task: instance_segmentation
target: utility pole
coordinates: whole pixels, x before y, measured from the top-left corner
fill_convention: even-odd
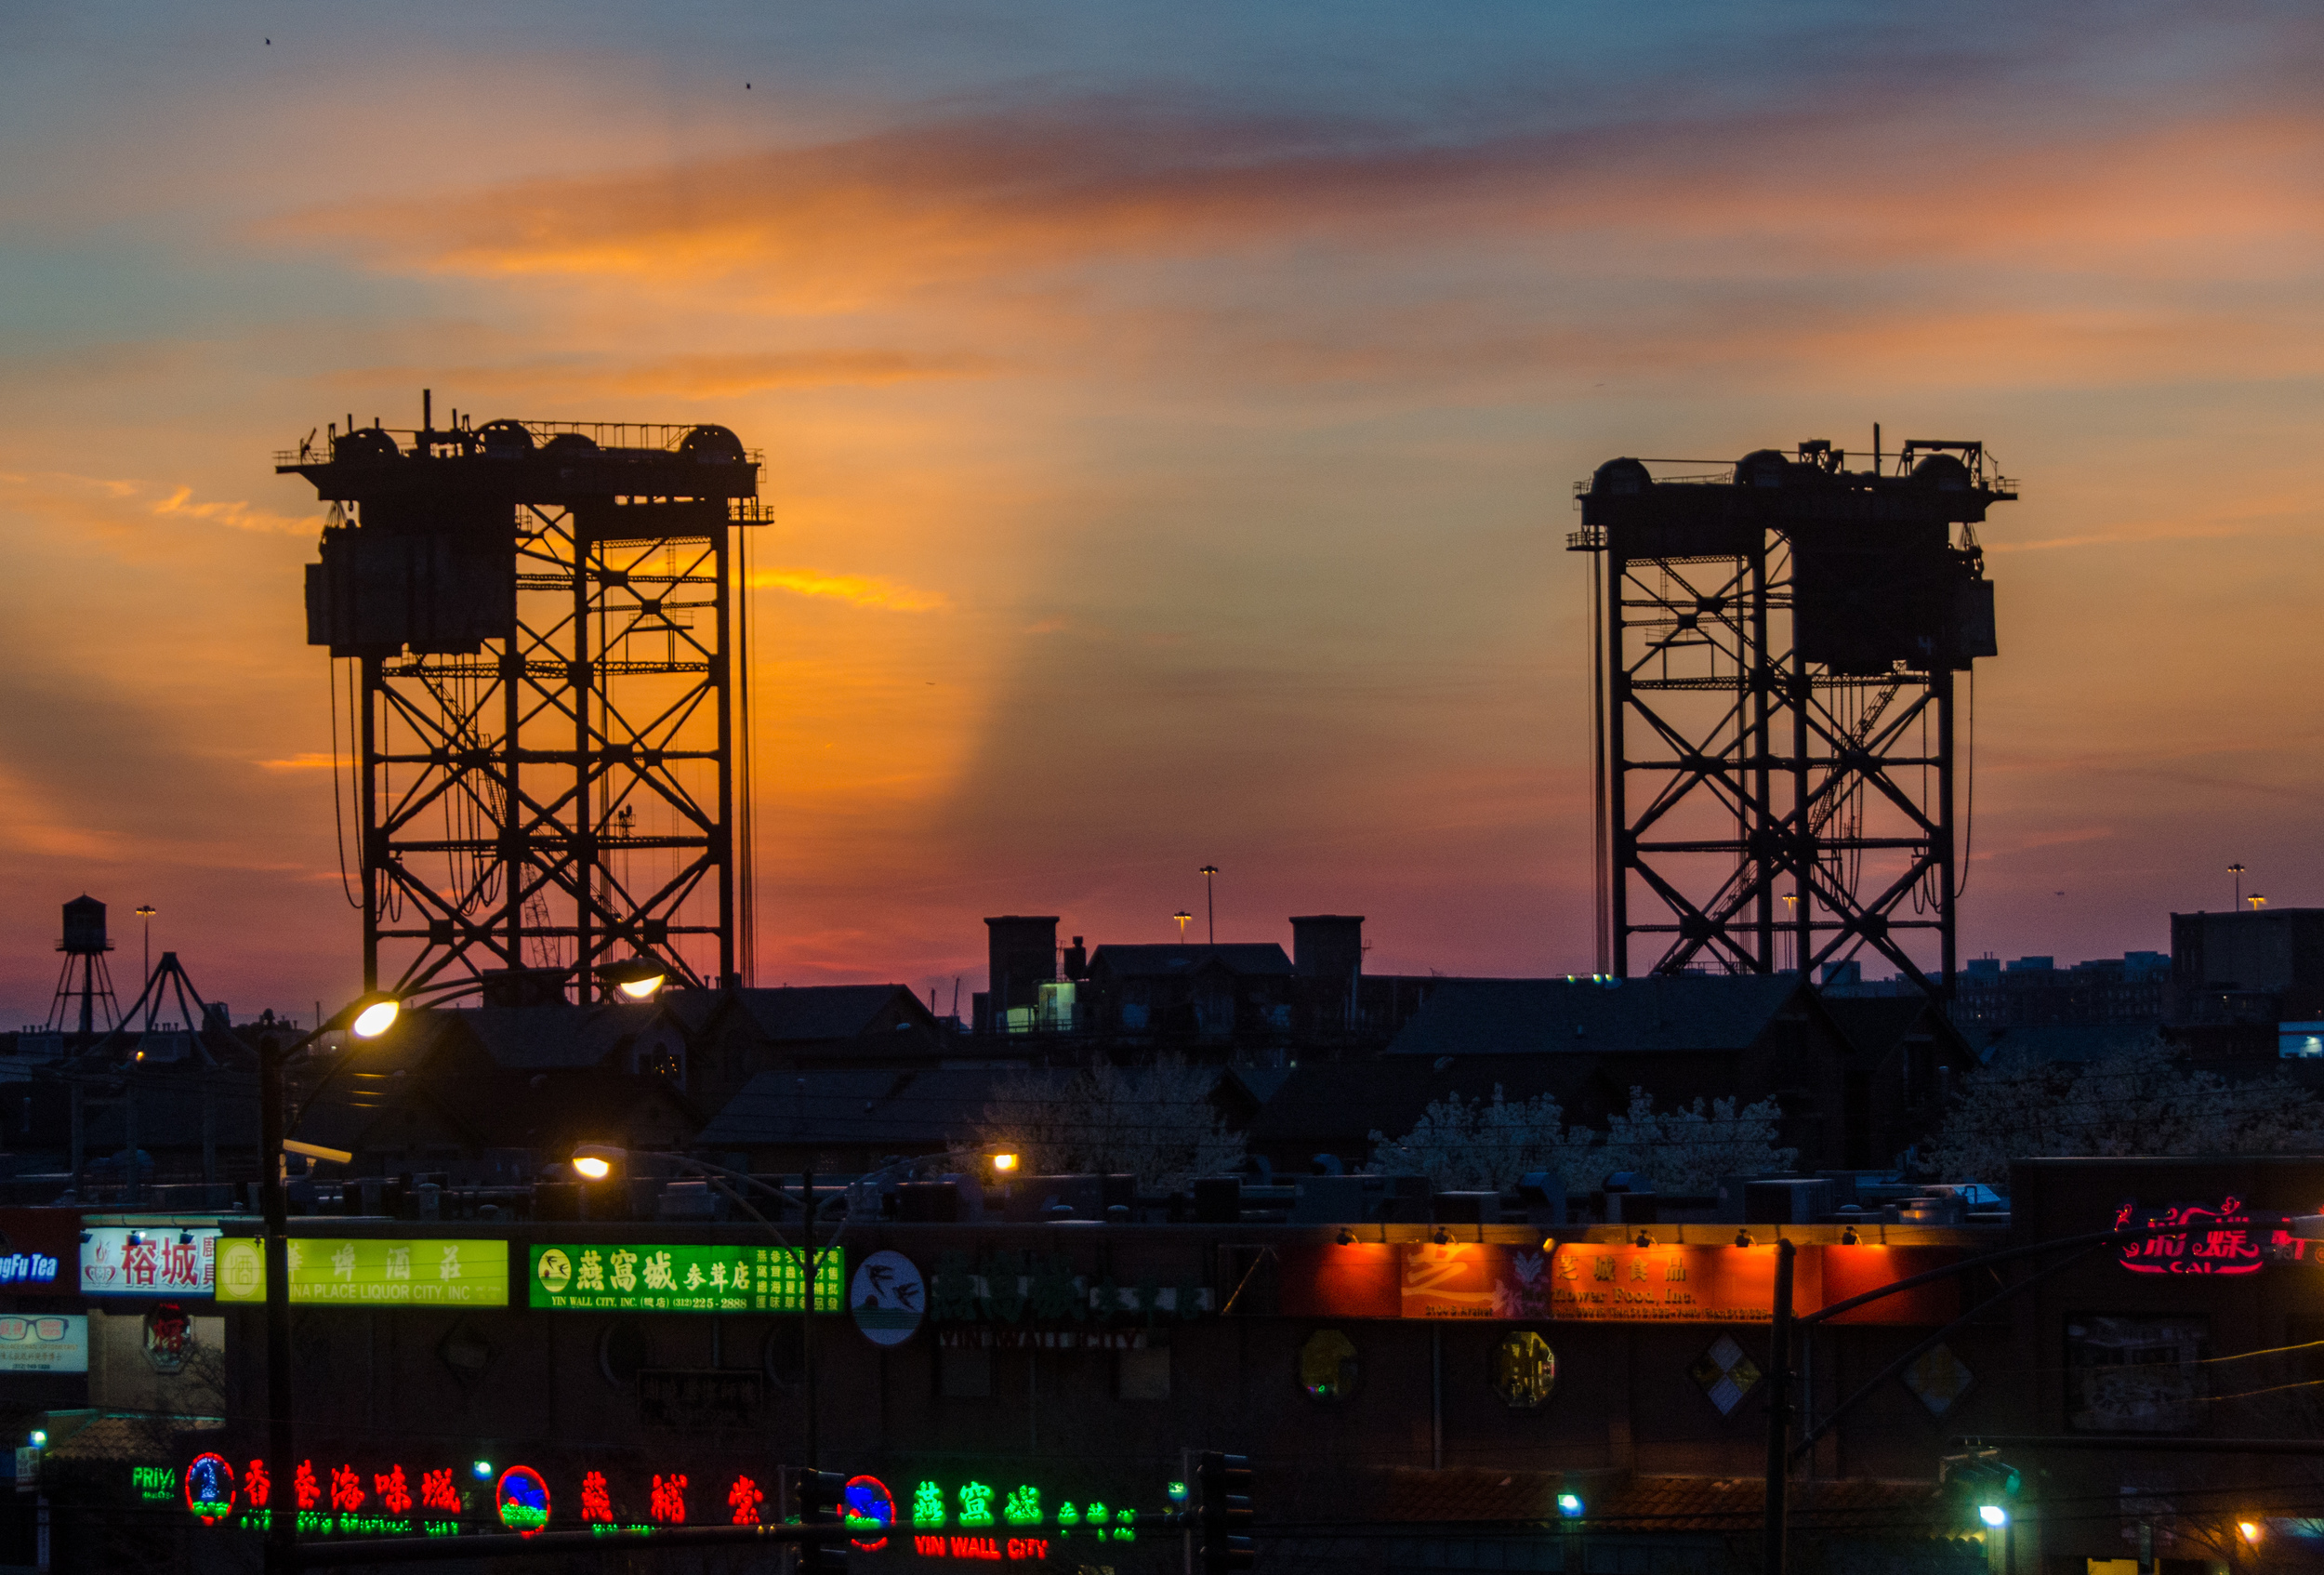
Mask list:
[[[1778,1239],[1773,1300],[1769,1370],[1767,1458],[1765,1488],[1763,1575],[1784,1575],[1789,1462],[1789,1378],[1795,1248],[1790,1239]]]

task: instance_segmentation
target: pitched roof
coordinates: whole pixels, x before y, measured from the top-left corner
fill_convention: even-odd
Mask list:
[[[1446,978],[1436,981],[1427,1001],[1391,1042],[1387,1054],[1420,1056],[1627,1052],[1738,1051],[1751,1046],[1802,988],[1795,975],[1657,975],[1625,980]]]
[[[1277,943],[1233,943],[1214,945],[1108,945],[1100,946],[1089,960],[1093,972],[1102,962],[1115,976],[1126,978],[1165,976],[1185,973],[1214,960],[1239,976],[1291,976],[1296,973],[1289,959]]]
[[[853,1143],[920,1145],[970,1140],[997,1083],[1022,1074],[1011,1068],[975,1069],[770,1071],[757,1075],[729,1100],[696,1139],[703,1145],[733,1147],[801,1143]]]
[[[607,1063],[626,1040],[634,1039],[654,1022],[659,1010],[657,1005],[602,1002],[585,1006],[570,1004],[521,1007],[423,1008],[410,1012],[412,1049],[445,1047],[456,1031],[464,1030],[497,1067],[512,1070],[553,1070],[594,1066]],[[403,1039],[403,1032],[390,1032],[389,1040]]]
[[[1430,1103],[1456,1096],[1472,1102],[1489,1099],[1498,1086],[1510,1102],[1525,1101],[1560,1085],[1572,1062],[1538,1057],[1461,1059],[1445,1067],[1417,1057],[1303,1065],[1290,1070],[1248,1123],[1248,1140],[1256,1146],[1364,1143],[1374,1130],[1396,1138],[1411,1131]]]
[[[911,1002],[910,1016],[929,1020],[932,1015],[909,987],[899,983],[740,989],[731,992],[731,999],[766,1039],[777,1041],[828,1040],[858,1038],[870,1031],[876,1018],[902,997]]]
[[[2004,1059],[2021,1065],[2089,1062],[2140,1049],[2157,1040],[2159,1026],[2149,1023],[2123,1023],[1998,1026],[1968,1026],[1961,1032],[1983,1063],[1990,1065]]]

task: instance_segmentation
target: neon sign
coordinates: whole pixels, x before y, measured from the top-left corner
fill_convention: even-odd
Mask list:
[[[849,1479],[843,1490],[845,1522],[849,1527],[881,1532],[876,1539],[856,1538],[852,1545],[864,1552],[878,1552],[888,1544],[884,1532],[895,1523],[895,1509],[893,1496],[883,1483],[872,1476],[859,1476]]]
[[[0,1256],[0,1287],[23,1284],[54,1285],[59,1263],[57,1258],[38,1253],[12,1253]]]
[[[841,1497],[843,1526],[854,1549],[870,1554],[891,1548],[934,1557],[1022,1561],[1050,1557],[1051,1542],[1063,1540],[1136,1542],[1138,1510],[1079,1497],[1063,1498],[1047,1484],[1008,1478],[918,1480],[904,1503],[878,1477],[859,1475],[846,1479]],[[298,1461],[291,1475],[296,1525],[302,1534],[324,1536],[445,1536],[506,1529],[526,1534],[553,1527],[551,1474],[522,1463],[486,1474],[464,1494],[465,1466],[324,1458]],[[742,1526],[768,1524],[772,1483],[765,1472],[747,1466],[615,1473],[576,1464],[556,1490],[567,1493],[566,1523],[597,1532],[648,1532],[701,1519]],[[271,1516],[271,1473],[260,1457],[239,1466],[216,1452],[193,1456],[182,1472],[172,1466],[133,1466],[132,1486],[149,1502],[178,1502],[205,1525],[264,1531]],[[910,1542],[893,1536],[905,1502],[910,1507]],[[693,1472],[704,1474],[701,1499],[694,1500]]]
[[[2288,1215],[2249,1211],[2240,1198],[2230,1195],[2216,1205],[2179,1204],[2159,1211],[2139,1210],[2135,1203],[2125,1203],[2116,1211],[2116,1230],[2146,1225],[2186,1225],[2185,1235],[2159,1235],[2118,1246],[2121,1265],[2133,1273],[2176,1275],[2246,1275],[2257,1272],[2288,1244],[2298,1246],[2288,1228]]]
[[[235,1506],[235,1474],[231,1464],[217,1453],[204,1453],[188,1465],[184,1479],[184,1501],[188,1509],[208,1525],[231,1515]]]
[[[549,1519],[550,1502],[548,1487],[540,1474],[529,1466],[514,1465],[503,1472],[495,1489],[498,1517],[505,1528],[529,1533],[544,1528]]]
[[[530,1248],[529,1304],[536,1309],[569,1310],[718,1313],[802,1313],[806,1306],[803,1252],[788,1248],[626,1244],[557,1244]],[[841,1249],[830,1248],[816,1252],[815,1311],[828,1314],[843,1311],[844,1272]]]
[[[998,1518],[1011,1528],[1033,1528],[1052,1524],[1059,1538],[1070,1538],[1077,1531],[1102,1541],[1135,1542],[1137,1511],[1130,1508],[1109,1509],[1103,1502],[1059,1502],[1052,1516],[1044,1514],[1044,1494],[1037,1485],[1020,1484],[1003,1497]],[[967,1531],[995,1526],[995,1488],[973,1480],[962,1484],[951,1496],[936,1480],[921,1480],[913,1490],[911,1524],[916,1531],[934,1531],[953,1524]],[[926,1553],[918,1544],[925,1542],[987,1544],[992,1539],[930,1539],[915,1536],[915,1551]],[[1003,1556],[972,1550],[927,1555],[931,1556],[967,1557]],[[958,1520],[948,1521],[948,1505],[957,1502]],[[1009,1555],[1036,1558],[1046,1555]]]
[[[760,1523],[759,1506],[766,1497],[764,1490],[749,1476],[738,1476],[728,1491],[727,1502],[733,1511],[732,1523],[735,1525],[756,1525]]]

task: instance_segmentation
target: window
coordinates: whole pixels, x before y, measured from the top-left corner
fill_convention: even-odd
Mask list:
[[[2199,1430],[2206,1383],[2201,1360],[2208,1339],[2208,1319],[2198,1317],[2074,1317],[2066,1320],[2068,1424],[2073,1431],[2094,1433],[2175,1434]]]
[[[1492,1387],[1506,1407],[1520,1410],[1537,1410],[1548,1401],[1555,1384],[1556,1357],[1544,1337],[1533,1330],[1514,1330],[1504,1334],[1492,1354]]]
[[[1299,1378],[1301,1388],[1310,1397],[1321,1401],[1341,1401],[1352,1397],[1358,1384],[1360,1375],[1356,1348],[1347,1336],[1336,1330],[1323,1330],[1311,1336],[1301,1348],[1299,1358]]]

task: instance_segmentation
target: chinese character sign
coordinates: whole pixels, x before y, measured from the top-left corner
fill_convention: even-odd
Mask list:
[[[2117,1246],[2123,1267],[2136,1273],[2180,1275],[2245,1275],[2258,1272],[2277,1251],[2291,1241],[2287,1215],[2249,1211],[2240,1198],[2229,1195],[2216,1205],[2179,1204],[2161,1211],[2141,1211],[2135,1203],[2124,1203],[2118,1211],[2113,1224],[2118,1231],[2144,1225],[2185,1226],[2185,1234],[2158,1235]]]
[[[80,1282],[83,1294],[107,1296],[198,1297],[211,1295],[220,1233],[215,1226],[188,1228],[165,1222],[144,1227],[108,1226],[88,1228],[81,1246]]]
[[[541,1245],[530,1249],[529,1305],[544,1309],[715,1313],[803,1312],[805,1278],[801,1250],[761,1246],[601,1245]],[[834,1247],[816,1252],[816,1312],[841,1312],[844,1274],[841,1250]]]
[[[301,1238],[288,1242],[290,1299],[293,1304],[335,1304],[350,1305],[502,1306],[508,1302],[508,1243],[502,1240],[467,1239],[397,1240]],[[266,1300],[266,1272],[262,1244],[246,1237],[226,1239],[218,1251],[217,1297],[222,1303],[253,1303]]]

